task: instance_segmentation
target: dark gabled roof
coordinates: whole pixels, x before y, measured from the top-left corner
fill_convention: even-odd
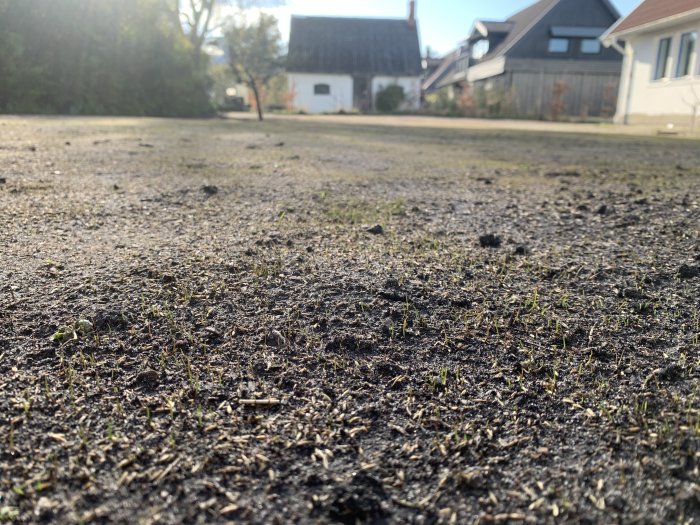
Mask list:
[[[420,76],[422,72],[422,61],[417,26],[404,19],[338,18],[292,16],[287,67],[289,72],[341,74],[360,74],[398,76]]]
[[[479,38],[486,37],[490,34],[499,34],[508,33],[512,30],[513,26],[511,22],[476,20],[474,24],[474,29],[469,38],[471,40]]]
[[[608,33],[608,35],[614,35],[622,33],[673,17],[678,16],[694,11],[700,10],[700,0],[646,0],[627,16],[618,22]]]
[[[505,39],[497,46],[486,54],[480,61],[486,61],[503,55],[520,40],[549,12],[562,0],[540,0],[509,17],[503,24],[510,24],[510,29]],[[619,17],[619,13],[610,2],[610,0],[601,0],[615,17]],[[495,24],[493,21],[488,23]]]
[[[527,33],[529,29],[557,4],[560,0],[540,0],[534,4],[516,13],[504,22],[510,24],[511,28],[505,39],[495,48],[489,51],[481,60],[485,61],[503,54]]]

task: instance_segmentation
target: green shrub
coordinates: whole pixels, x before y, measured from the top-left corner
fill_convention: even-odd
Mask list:
[[[405,94],[403,88],[397,85],[390,85],[379,90],[376,97],[376,107],[379,112],[388,113],[396,112],[404,101],[405,99]]]

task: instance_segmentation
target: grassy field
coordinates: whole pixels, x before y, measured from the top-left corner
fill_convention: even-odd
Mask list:
[[[697,523],[700,514],[700,152],[696,142],[671,139],[514,131],[367,126],[303,120],[278,121],[18,118],[3,117],[0,126],[0,521],[74,523]]]

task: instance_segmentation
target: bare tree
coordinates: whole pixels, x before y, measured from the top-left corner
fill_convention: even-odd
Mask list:
[[[211,33],[221,28],[221,21],[217,19],[217,9],[223,6],[237,7],[241,11],[256,8],[267,8],[285,5],[286,0],[161,0],[172,19],[191,43],[195,54],[197,58],[201,57],[204,45]]]
[[[267,84],[270,79],[282,71],[284,59],[281,36],[278,26],[278,21],[274,16],[261,12],[259,16],[253,23],[248,23],[243,19],[231,23],[225,32],[226,41],[228,48],[230,64],[232,71],[239,81],[246,83],[253,91],[255,97],[259,120],[263,121],[263,112],[260,94],[260,89]]]

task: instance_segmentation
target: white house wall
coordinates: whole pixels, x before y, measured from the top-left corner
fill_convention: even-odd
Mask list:
[[[673,77],[679,59],[681,34],[696,30],[700,36],[700,21],[688,24],[680,25],[651,33],[630,36],[626,43],[628,48],[623,69],[620,95],[616,120],[620,122],[627,121],[633,123],[663,117],[669,122],[677,120],[676,124],[684,124],[692,118],[692,104],[700,105],[700,39],[696,44],[694,55],[691,59],[691,75],[680,78]],[[658,80],[653,79],[660,39],[672,36],[672,42],[666,78]]]
[[[404,110],[416,110],[420,108],[421,86],[421,77],[399,77],[377,76],[372,79],[372,93],[375,100],[378,92],[382,89],[392,85],[397,85],[403,88],[405,96],[405,100],[399,109]]]
[[[341,111],[351,111],[353,107],[353,80],[351,76],[345,75],[312,74],[300,73],[288,73],[288,87],[293,100],[293,109],[310,113],[333,113]],[[327,84],[330,88],[330,94],[324,95],[315,95],[315,88],[316,84]]]

